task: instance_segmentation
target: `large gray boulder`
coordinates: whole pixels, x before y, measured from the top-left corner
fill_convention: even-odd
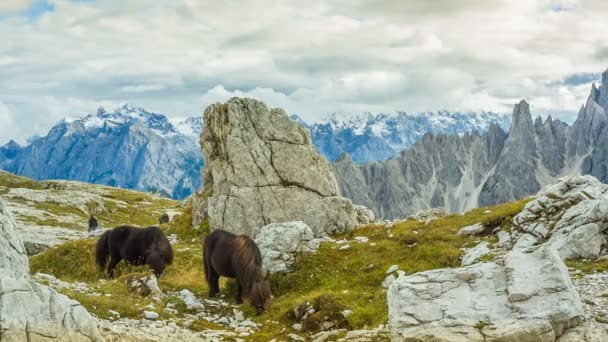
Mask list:
[[[588,259],[597,259],[607,244],[605,233],[608,229],[608,185],[602,183],[592,176],[586,176],[570,176],[562,178],[558,183],[546,187],[541,190],[533,201],[529,202],[521,212],[513,218],[514,229],[513,234],[515,241],[514,249],[524,249],[534,245],[546,244],[554,248],[563,259],[583,258]]]
[[[24,246],[16,231],[14,218],[0,198],[0,340],[4,342],[41,341],[96,341],[101,339],[95,320],[80,304],[46,286],[39,285],[30,278],[28,260]]]
[[[577,293],[571,283],[567,268],[557,253],[547,245],[531,251],[513,251],[493,262],[477,264],[463,268],[434,270],[399,278],[393,282],[388,291],[389,327],[394,341],[541,341],[553,341],[571,327],[577,326],[583,319],[583,308]]]
[[[277,223],[271,224],[263,227],[258,234],[255,241],[260,250],[262,257],[264,270],[273,273],[278,273],[287,272],[289,268],[295,261],[298,254],[302,253],[313,252],[318,249],[320,240],[315,238],[312,229],[302,221],[293,221],[295,222]]]
[[[337,183],[331,166],[313,147],[308,130],[291,120],[282,109],[269,109],[261,102],[253,99],[233,98],[226,103],[210,105],[204,113],[204,128],[201,134],[201,143],[206,161],[203,171],[205,188],[210,194],[207,211],[210,227],[255,236],[260,228],[268,224],[292,221],[302,221],[311,227],[316,235],[347,232],[359,224],[357,210],[350,200],[340,196]]]

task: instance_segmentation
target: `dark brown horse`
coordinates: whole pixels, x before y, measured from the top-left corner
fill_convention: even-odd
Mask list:
[[[109,278],[113,278],[116,265],[123,259],[129,264],[140,266],[145,264],[149,265],[157,277],[161,276],[166,265],[171,264],[173,257],[173,253],[172,248],[168,240],[159,227],[154,226],[145,228],[141,228],[130,226],[119,226],[102,234],[97,243],[96,250],[96,262],[99,267],[103,271],[106,266],[109,257],[110,261],[107,268],[107,273]]]
[[[203,256],[205,273],[209,288],[209,297],[215,297],[219,291],[219,276],[236,278],[237,288],[236,302],[240,305],[243,301],[242,296],[243,290],[248,291],[252,306],[254,306],[258,315],[262,313],[266,303],[272,296],[262,268],[262,258],[259,249],[253,240],[245,235],[236,235],[223,230],[215,230],[205,238]]]

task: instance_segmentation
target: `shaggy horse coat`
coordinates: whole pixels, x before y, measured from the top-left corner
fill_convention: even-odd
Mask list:
[[[209,288],[209,296],[214,298],[219,291],[219,276],[236,278],[237,288],[236,300],[237,304],[241,304],[243,290],[248,291],[252,306],[256,309],[257,314],[261,314],[267,301],[272,297],[271,292],[262,269],[262,258],[259,249],[253,240],[245,235],[236,235],[223,230],[215,230],[205,238],[203,256],[205,273]]]
[[[107,274],[109,278],[113,278],[116,265],[123,259],[129,264],[140,266],[145,264],[149,265],[157,277],[160,277],[166,265],[171,264],[173,257],[173,253],[172,248],[168,240],[159,227],[154,226],[145,228],[141,228],[130,226],[119,226],[102,234],[97,243],[96,250],[96,262],[102,271],[105,269],[109,257],[110,260],[107,269]]]

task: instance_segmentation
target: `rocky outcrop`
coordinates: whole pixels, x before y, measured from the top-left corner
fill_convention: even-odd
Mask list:
[[[579,297],[570,280],[568,271],[558,254],[549,246],[543,246],[531,251],[513,251],[493,262],[481,263],[458,269],[442,269],[418,273],[396,279],[388,290],[389,326],[393,340],[399,341],[554,341],[570,328],[579,325],[584,314]]]
[[[294,263],[297,255],[301,253],[313,252],[318,249],[320,240],[314,238],[313,230],[303,222],[299,221],[294,222],[278,223],[268,225],[262,228],[256,237],[255,241],[260,250],[262,257],[264,270],[273,273],[279,273],[288,271],[289,267]]]
[[[563,259],[581,258],[588,259],[596,259],[607,248],[608,216],[608,185],[602,183],[594,177],[588,176],[570,176],[562,178],[557,184],[548,186],[541,190],[533,201],[529,202],[521,212],[513,218],[514,229],[512,233],[515,244],[513,248],[518,249],[524,249],[530,246],[541,244],[545,244],[553,247]]]
[[[225,103],[212,105],[207,108],[204,115],[205,126],[201,135],[201,143],[206,161],[203,171],[205,190],[209,192],[207,215],[211,229],[221,228],[226,230],[255,236],[262,227],[268,224],[292,221],[303,221],[313,229],[315,235],[346,232],[359,224],[357,210],[350,200],[340,196],[337,183],[330,164],[315,151],[308,131],[290,119],[282,109],[269,109],[261,102],[251,99],[234,98]]]
[[[608,70],[603,76],[601,87],[593,86],[586,104],[581,108],[577,120],[570,126],[550,117],[533,121],[528,103],[523,100],[514,107],[510,132],[506,134],[499,126],[492,126],[483,134],[474,132],[460,136],[452,136],[427,134],[410,148],[389,160],[358,165],[348,155],[337,159],[335,166],[341,193],[357,204],[365,205],[375,211],[383,219],[403,218],[416,211],[440,206],[451,212],[461,212],[474,207],[492,205],[515,200],[531,195],[565,175],[580,174],[592,175],[604,183],[608,181]]]
[[[8,342],[60,340],[61,341],[95,341],[101,339],[94,319],[79,303],[59,294],[51,288],[37,284],[29,277],[29,265],[24,246],[16,231],[13,216],[7,209],[2,199],[0,199],[0,340]]]
[[[489,242],[484,241],[474,247],[467,250],[462,258],[461,265],[464,266],[468,266],[473,264],[483,257],[490,253]]]

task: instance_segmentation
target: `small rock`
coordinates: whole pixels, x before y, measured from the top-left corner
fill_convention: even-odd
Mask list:
[[[467,266],[471,265],[476,262],[482,257],[490,253],[489,246],[488,242],[484,241],[476,246],[468,250],[465,254],[462,259],[461,266]]]
[[[370,240],[367,237],[363,236],[358,236],[353,239],[360,243],[366,243]]]
[[[302,324],[298,323],[296,323],[292,325],[292,329],[297,330],[295,331],[300,331],[302,328]]]
[[[382,283],[382,287],[385,288],[391,287],[389,286],[392,285],[397,278],[394,274],[390,274],[390,275],[386,277]]]
[[[341,313],[344,317],[345,318],[347,319],[353,312],[352,310],[347,310],[349,309],[342,311]]]
[[[485,227],[480,223],[476,223],[478,224],[471,225],[460,229],[457,234],[460,235],[469,235],[469,236],[481,234],[485,229]]]
[[[390,266],[388,270],[385,273],[387,274],[392,273],[398,270],[398,265],[394,265]]]
[[[306,341],[306,339],[298,335],[291,333],[293,334],[288,334],[287,336],[293,341]]]
[[[339,250],[345,250],[350,248],[350,245],[346,244],[348,245],[345,245],[339,248]]]
[[[371,244],[370,242],[370,246],[372,246],[372,247],[377,245],[375,244],[377,243],[372,242]]]
[[[159,318],[159,314],[153,311],[144,311],[144,315],[146,319],[151,320],[155,320]]]

